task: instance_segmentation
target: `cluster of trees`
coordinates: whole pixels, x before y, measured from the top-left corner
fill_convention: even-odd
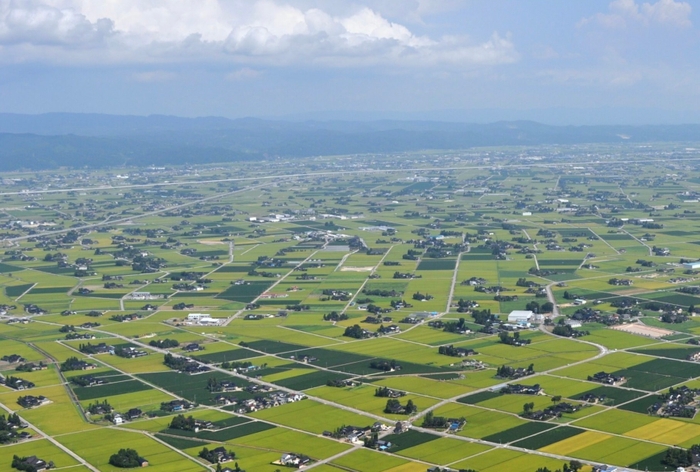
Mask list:
[[[6,419],[5,415],[0,415],[0,444],[8,444],[14,440],[14,430],[20,427],[22,422],[19,416],[15,413],[12,413]]]
[[[669,323],[676,323],[680,324],[688,320],[689,318],[688,314],[671,312],[666,312],[662,314],[660,319],[662,322]]]
[[[573,460],[568,463],[564,463],[562,469],[557,469],[553,471],[546,467],[540,467],[534,472],[577,472],[583,468],[583,465],[580,461]]]
[[[211,463],[218,463],[220,457],[218,452],[212,451],[205,447],[198,453],[199,457],[204,459]],[[235,452],[229,449],[227,452],[231,459],[234,459],[236,456]]]
[[[117,453],[110,456],[109,463],[110,464],[116,467],[123,468],[131,468],[140,467],[145,460],[141,457],[139,455],[137,451],[133,449],[128,448],[126,449],[120,449]]]
[[[86,354],[96,354],[99,352],[96,346],[89,342],[86,344],[82,344],[82,342],[79,346],[79,351]]]
[[[30,472],[37,472],[37,469],[31,464],[27,462],[28,457],[21,457],[14,455],[12,460],[11,467],[21,471]],[[51,469],[55,467],[53,462],[49,461],[46,466],[46,469]]]
[[[394,360],[389,361],[383,360],[375,360],[370,362],[370,368],[385,371],[400,370],[401,366]]]
[[[435,416],[433,412],[431,411],[425,415],[422,427],[434,429],[443,429],[448,427],[450,423],[451,419],[445,417],[439,416]],[[466,418],[462,417],[460,419],[454,420],[462,424],[466,424]]]
[[[64,372],[76,370],[82,370],[83,361],[81,361],[76,357],[68,357],[60,366],[60,371]]]
[[[503,365],[497,368],[496,376],[502,378],[507,378],[520,377],[535,374],[534,364],[531,363],[527,368],[528,369],[523,369],[522,375],[518,375],[520,370],[509,366]]]
[[[42,362],[44,361],[40,361],[39,364],[27,363],[20,364],[20,365],[16,367],[16,371],[21,372],[31,372],[38,369],[40,370],[46,367],[46,365]]]
[[[551,313],[554,308],[553,302],[547,302],[540,304],[536,301],[531,301],[526,305],[525,309],[537,314],[542,313]]]
[[[355,324],[356,325],[346,327],[343,336],[349,337],[357,339],[362,339],[370,337],[372,333],[370,333],[365,330],[359,325]]]
[[[439,346],[438,351],[439,354],[454,357],[462,357],[470,354],[473,355],[477,354],[476,352],[470,349],[460,348],[456,348],[452,345],[448,345],[444,346]]]
[[[508,345],[521,346],[521,345],[530,344],[531,340],[529,339],[522,339],[518,331],[514,332],[512,338],[508,332],[503,331],[499,333],[499,339],[501,343]]]
[[[465,318],[461,318],[457,321],[450,321],[444,323],[443,331],[447,332],[456,333],[461,333],[469,330],[468,325],[467,327]]]
[[[169,353],[164,355],[164,364],[170,368],[174,370],[181,370],[186,367],[189,362],[188,358],[175,356]]]
[[[120,315],[122,314],[115,315],[111,317],[110,316],[110,320],[119,322],[130,321],[134,319],[138,319],[142,318],[142,315],[135,313],[131,313],[133,314]]]
[[[88,405],[87,410],[90,414],[99,414],[102,412],[110,413],[113,409],[106,399],[101,402],[97,401]]]
[[[167,339],[157,340],[151,340],[149,343],[151,346],[163,349],[179,347],[179,342],[173,339],[169,339],[165,338]]]
[[[418,411],[417,407],[410,398],[405,406],[401,405],[400,401],[396,399],[388,399],[385,407],[384,412],[390,414],[404,414],[409,415],[417,412]]]
[[[475,323],[482,325],[489,325],[497,321],[498,317],[492,314],[490,309],[483,309],[485,310],[472,311],[471,315]]]
[[[330,313],[326,314],[323,315],[323,320],[326,321],[339,321],[346,320],[348,319],[348,315],[344,313],[339,313],[336,311],[331,311]]]
[[[375,397],[389,397],[393,395],[398,394],[398,396],[405,396],[405,392],[401,392],[396,390],[391,389],[387,387],[380,387],[376,389],[375,390]]]
[[[401,291],[392,290],[374,289],[365,289],[361,290],[363,294],[369,296],[391,297],[395,297],[394,298],[403,296],[404,293]],[[358,303],[362,303],[359,300]]]
[[[520,277],[522,278],[517,279],[516,286],[528,288],[539,287],[542,285],[533,281],[529,281],[525,278]]]
[[[7,376],[4,380],[5,385],[11,388],[19,389],[21,387],[28,388],[32,388],[36,385],[33,382],[27,381],[18,377],[12,376]]]
[[[421,255],[422,255],[422,251],[415,250],[411,249],[409,249],[406,254],[405,254],[401,257],[405,260],[418,260]]]
[[[553,334],[564,337],[580,337],[591,334],[586,330],[577,330],[573,328],[569,325],[563,324],[557,324],[553,329]]]
[[[297,304],[293,305],[286,305],[286,309],[292,311],[306,311],[310,310],[310,305],[306,304]]]
[[[186,417],[180,413],[172,419],[169,428],[181,430],[186,431],[194,431],[196,426],[195,419],[191,416]]]
[[[468,312],[472,310],[475,306],[479,306],[474,301],[470,300],[468,300],[460,299],[457,303],[457,312],[462,313]]]
[[[661,462],[673,468],[693,466],[693,456],[700,454],[700,444],[695,444],[688,449],[678,448],[668,448]]]

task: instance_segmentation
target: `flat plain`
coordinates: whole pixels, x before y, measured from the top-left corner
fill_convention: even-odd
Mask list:
[[[668,448],[700,445],[700,420],[695,413],[700,397],[700,272],[690,263],[700,259],[700,167],[697,155],[685,145],[601,146],[478,149],[464,152],[399,155],[322,157],[299,161],[271,161],[265,169],[250,163],[157,169],[63,170],[57,173],[7,174],[0,185],[2,240],[0,260],[0,365],[2,414],[19,413],[31,438],[10,440],[0,446],[0,471],[10,470],[11,456],[38,456],[60,469],[112,471],[108,458],[122,447],[134,448],[156,471],[214,470],[215,465],[199,456],[203,448],[223,447],[236,455],[227,467],[274,472],[283,453],[309,458],[306,468],[322,471],[423,471],[433,466],[482,472],[554,470],[577,460],[587,469],[603,463],[652,472],[670,466],[662,461]],[[197,430],[170,427],[179,414],[199,421]],[[507,320],[513,310],[533,310],[531,324]],[[46,397],[45,404],[29,408],[17,402],[23,396]],[[668,398],[684,391],[682,410],[670,408]],[[12,377],[32,384],[20,390],[6,382]],[[537,387],[515,393],[505,386]]]

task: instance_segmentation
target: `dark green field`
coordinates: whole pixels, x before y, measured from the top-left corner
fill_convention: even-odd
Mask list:
[[[219,363],[227,361],[236,361],[261,356],[258,353],[244,348],[240,348],[236,349],[206,354],[199,354],[192,357],[203,362],[210,363]]]
[[[700,346],[698,347],[690,347],[668,348],[664,349],[660,348],[652,349],[632,349],[631,352],[635,352],[652,356],[664,357],[673,359],[684,360],[688,359],[693,354],[700,352]]]
[[[17,267],[8,264],[2,263],[0,263],[0,273],[10,273],[20,271],[24,269]]]
[[[217,269],[215,273],[236,273],[247,274],[251,269],[251,265],[238,265],[228,264],[230,265],[223,266]]]
[[[578,399],[587,394],[590,394],[598,396],[604,396],[608,399],[612,400],[613,404],[616,405],[630,401],[643,395],[643,393],[632,390],[625,389],[606,386],[603,386],[575,395],[573,399]]]
[[[140,374],[137,376],[143,379],[190,401],[211,405],[215,403],[213,399],[218,394],[209,392],[206,387],[209,378],[214,377],[221,379],[226,378],[225,374],[219,372],[194,375],[181,374],[173,372],[164,372],[162,373],[156,373]],[[232,378],[236,384],[243,387],[250,384],[244,380],[239,378]],[[236,396],[243,399],[251,397],[247,392],[237,392]]]
[[[652,395],[652,396],[641,398],[623,405],[619,406],[620,409],[634,412],[644,414],[648,414],[648,407],[652,405],[658,401],[656,395]]]
[[[73,287],[35,287],[30,291],[28,295],[54,294],[67,293]]]
[[[483,440],[491,442],[504,444],[519,440],[548,430],[555,427],[557,425],[538,422],[530,422],[483,438]]]
[[[34,285],[32,284],[26,284],[22,285],[9,286],[5,287],[5,292],[7,296],[11,298],[15,298],[21,295],[28,290]]]
[[[191,448],[201,446],[203,447],[207,445],[207,442],[194,440],[181,437],[176,437],[166,434],[157,433],[153,435],[160,440],[177,449],[182,450]]]
[[[216,298],[224,299],[232,301],[236,301],[244,303],[248,303],[252,301],[267,290],[271,286],[273,282],[259,281],[252,281],[248,284],[240,285],[232,285],[223,292],[217,295]]]
[[[304,390],[319,386],[326,385],[327,381],[332,380],[338,380],[350,378],[350,375],[343,375],[325,371],[314,371],[314,372],[280,380],[275,382],[274,383],[283,387],[290,388],[296,390]]]
[[[304,354],[308,356],[308,347],[304,346],[277,341],[272,341],[260,340],[258,341],[254,341],[247,343],[250,348],[272,354],[276,354],[284,352],[299,351],[304,350]]]
[[[586,430],[568,426],[562,426],[555,429],[549,430],[532,437],[519,441],[513,443],[514,446],[534,450],[536,450],[582,433]]]
[[[476,404],[480,402],[488,400],[501,396],[499,392],[486,391],[478,393],[474,394],[465,396],[459,399],[458,398],[458,402],[466,404]]]
[[[410,430],[401,434],[393,434],[383,437],[385,441],[391,442],[392,447],[390,448],[391,452],[398,452],[405,449],[439,439],[439,436],[427,433]]]
[[[102,385],[87,387],[78,387],[72,388],[79,400],[88,400],[104,398],[110,396],[147,390],[150,390],[149,386],[136,380],[125,380],[127,381],[112,382]]]
[[[452,259],[435,259],[423,258],[420,262],[416,270],[454,270],[456,264],[456,260]]]

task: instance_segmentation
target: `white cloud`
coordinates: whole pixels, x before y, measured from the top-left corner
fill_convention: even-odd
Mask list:
[[[111,20],[103,18],[92,21],[88,20],[83,14],[71,8],[57,8],[53,6],[26,1],[18,1],[12,0],[8,3],[0,3],[0,44],[14,44],[27,43],[39,45],[85,46],[99,42],[114,34],[114,25]]]
[[[174,62],[187,60],[233,62],[243,65],[318,64],[338,66],[357,66],[380,64],[415,66],[441,64],[464,67],[515,62],[519,57],[511,38],[495,34],[486,41],[475,42],[466,36],[434,38],[416,34],[407,26],[388,19],[378,10],[365,5],[342,12],[315,7],[300,8],[298,0],[10,0],[0,8],[0,48],[0,61],[23,56],[23,60],[42,60],[94,62]],[[453,2],[423,1],[416,3],[418,10],[438,9]],[[77,48],[99,48],[92,56],[84,52],[76,53]],[[48,44],[54,45],[49,52],[41,48]],[[22,46],[13,52],[7,50],[14,45]],[[654,12],[660,19],[662,12]]]
[[[579,22],[579,26],[584,26],[590,24],[596,24],[608,28],[623,28],[631,24],[640,24],[644,25],[659,24],[677,27],[688,27],[692,25],[690,18],[692,8],[690,4],[686,2],[671,0],[659,0],[654,3],[645,3],[639,4],[634,0],[615,0],[609,4],[610,13],[599,13],[589,18],[585,18]]]

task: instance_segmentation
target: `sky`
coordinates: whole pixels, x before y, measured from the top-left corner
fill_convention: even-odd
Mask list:
[[[25,113],[70,112],[148,115],[255,117],[294,119],[418,119],[483,122],[505,119],[532,119],[553,124],[641,124],[700,122],[700,2],[673,0],[285,0],[0,0],[0,112]]]

